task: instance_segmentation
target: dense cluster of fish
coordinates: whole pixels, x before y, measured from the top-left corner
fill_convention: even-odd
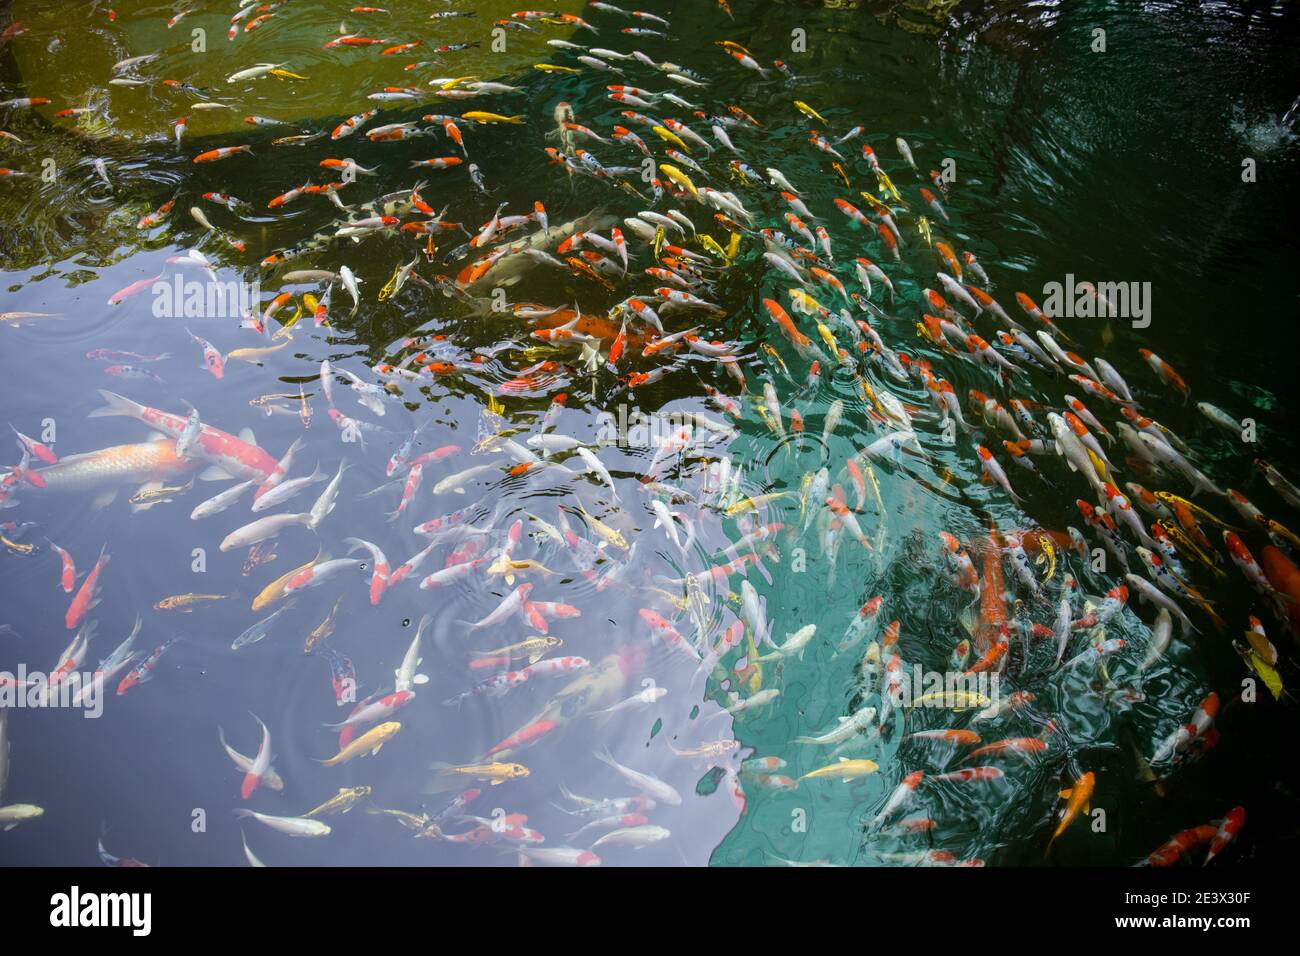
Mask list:
[[[810,791],[881,775],[890,781],[855,811],[884,863],[980,865],[977,856],[929,842],[958,791],[995,804],[1029,764],[1062,779],[1059,819],[1044,821],[1043,851],[1071,837],[1108,784],[1048,702],[1090,694],[1112,709],[1141,708],[1145,675],[1175,644],[1222,631],[1273,697],[1285,695],[1272,630],[1298,631],[1300,538],[1262,509],[1300,508],[1300,489],[1260,459],[1272,501],[1259,506],[1207,474],[1191,444],[1149,416],[1165,401],[1188,402],[1192,387],[1160,356],[1119,341],[1109,359],[1072,352],[1091,330],[1062,327],[961,240],[961,191],[935,169],[926,174],[904,138],[878,156],[866,127],[833,122],[799,98],[792,68],[724,39],[716,63],[684,67],[627,47],[671,41],[667,17],[591,2],[587,16],[523,10],[494,25],[508,31],[575,31],[519,86],[467,76],[425,77],[456,45],[436,46],[437,20],[474,14],[437,10],[427,35],[390,39],[381,7],[352,6],[342,29],[319,38],[331,54],[393,57],[394,78],[362,113],[312,131],[249,115],[249,128],[286,127],[265,149],[314,144],[328,182],[285,185],[279,196],[239,197],[242,164],[267,155],[259,143],[222,143],[191,157],[229,170],[229,190],[168,199],[138,227],[163,230],[182,202],[228,255],[260,258],[260,281],[283,289],[235,323],[177,321],[168,345],[220,380],[232,360],[260,365],[291,342],[309,354],[366,305],[406,295],[444,304],[457,318],[412,331],[369,369],[321,359],[313,381],[252,399],[253,414],[298,416],[310,435],[321,406],[343,440],[319,444],[310,474],[302,439],[277,456],[260,447],[232,408],[154,407],[105,389],[101,415],[136,419],[148,439],[68,456],[15,429],[19,457],[0,478],[4,507],[60,491],[92,495],[102,507],[125,485],[137,512],[201,495],[202,482],[233,481],[192,508],[194,536],[242,556],[249,576],[300,535],[319,539],[316,557],[265,582],[227,655],[265,640],[288,641],[319,587],[329,614],[306,635],[303,651],[327,659],[342,718],[325,768],[370,759],[404,729],[470,706],[496,708],[513,730],[477,754],[451,733],[406,810],[379,806],[372,785],[346,787],[305,814],[285,805],[271,726],[237,717],[244,753],[214,723],[213,736],[241,777],[242,819],[288,836],[328,838],[336,816],[361,805],[434,843],[490,845],[538,866],[637,862],[637,851],[668,840],[682,791],[612,748],[620,720],[677,713],[693,742],[675,752],[743,812],[754,793]],[[54,556],[72,641],[50,670],[52,684],[89,668],[121,697],[158,675],[177,637],[141,644],[142,625],[90,668],[99,596],[130,563],[69,552],[26,523],[5,521],[0,542],[14,557]],[[339,611],[418,592],[424,608],[466,596],[479,618],[453,624],[458,669],[434,676],[459,688],[443,701],[423,689],[435,615],[421,618],[390,681],[378,661],[394,649],[366,643],[356,664],[330,642]],[[742,742],[747,724],[762,722],[805,657],[850,678],[848,713],[762,754]],[[1183,719],[1132,741],[1145,780],[1162,791],[1216,743],[1219,694],[1181,704]],[[546,155],[553,177],[526,208],[495,205],[474,153],[497,124]],[[777,600],[795,554],[829,590],[864,591],[852,621],[778,629],[759,587]],[[336,221],[293,246],[263,250],[203,210],[283,209],[311,195],[329,201]],[[934,578],[934,600],[952,608],[946,633],[907,634],[879,586],[888,554],[901,546]],[[148,73],[157,53],[123,58],[106,83],[169,84],[199,109],[238,109],[240,92],[269,78],[301,82],[291,63],[244,65],[212,92]],[[565,736],[593,755],[544,797],[557,811],[546,824],[509,808],[512,794]],[[1151,865],[1220,857],[1246,821],[1240,806],[1177,836],[1151,854]],[[474,435],[438,444],[424,395],[477,394],[483,407]],[[123,352],[106,345],[87,354],[126,385],[157,388],[173,355]],[[951,505],[949,528],[930,541],[908,533],[892,501],[916,487]],[[607,74],[606,103],[559,103],[550,118],[526,114],[550,84],[574,74]],[[1258,593],[1259,617],[1226,623],[1203,591],[1225,579],[1230,561]],[[912,666],[959,676],[997,675],[999,692],[908,693]],[[713,75],[746,70],[768,95],[762,117],[710,96]],[[378,255],[410,244],[375,295],[339,257]],[[153,613],[202,616],[233,604],[231,594],[186,593],[159,599]],[[230,34],[273,31],[284,3],[247,3],[232,16]],[[1031,511],[1067,494],[1083,529],[1044,527]],[[826,165],[823,182],[794,182],[779,166],[796,149]],[[660,407],[612,435],[582,411]],[[177,271],[217,281],[218,264],[196,248],[168,259]],[[632,602],[639,619],[591,628],[607,608],[608,592]],[[129,310],[165,275],[141,277],[107,300]],[[491,326],[501,341],[488,349],[457,341],[465,322]],[[386,143],[429,142],[427,158],[385,160]],[[1237,434],[1239,418],[1203,401],[1197,406],[1212,425]],[[0,805],[0,828],[40,816],[39,806]],[[565,287],[570,301],[529,302],[521,290]],[[387,481],[365,488],[349,470],[381,464]],[[386,502],[388,523],[356,519],[370,498]],[[0,708],[0,799],[7,778],[5,711]],[[970,466],[962,476],[935,460],[944,447]],[[504,809],[488,817],[473,805],[488,788]],[[376,196],[366,182],[403,179],[400,190]],[[1110,636],[1124,616],[1145,642]],[[693,395],[669,410],[664,382]],[[0,102],[8,117],[42,100]],[[171,124],[177,150],[184,148],[184,117]],[[489,109],[443,113],[462,99]],[[360,141],[373,160],[342,156]],[[548,207],[581,214],[552,224]]]

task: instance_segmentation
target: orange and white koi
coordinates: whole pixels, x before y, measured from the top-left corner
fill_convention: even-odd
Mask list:
[[[1191,390],[1178,372],[1168,363],[1149,349],[1143,348],[1138,350],[1141,356],[1163,382],[1179,392],[1185,400],[1190,396]]]
[[[243,153],[252,154],[251,145],[241,145],[230,147],[223,147],[207,151],[198,155],[193,159],[193,163],[205,163],[225,159]]]

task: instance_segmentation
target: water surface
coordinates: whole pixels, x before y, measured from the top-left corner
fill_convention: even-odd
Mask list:
[[[638,484],[654,458],[651,448],[596,448],[618,487],[617,507],[599,477],[546,470],[512,476],[507,452],[470,449],[500,427],[523,443],[559,391],[568,396],[556,430],[594,443],[607,414],[697,411],[723,421],[702,385],[743,398],[718,362],[623,358],[617,375],[530,338],[522,320],[443,295],[432,284],[470,264],[459,233],[439,234],[430,260],[420,239],[396,232],[326,243],[296,261],[263,269],[262,258],[338,229],[343,214],[320,195],[268,210],[267,201],[297,185],[338,179],[319,160],[345,156],[375,170],[339,194],[356,207],[424,182],[423,200],[475,233],[500,204],[520,215],[541,200],[554,227],[597,212],[614,223],[650,206],[610,183],[568,175],[547,160],[559,102],[600,135],[630,125],[665,163],[665,143],[604,96],[607,82],[674,92],[713,114],[737,105],[763,125],[729,130],[750,168],[779,167],[832,234],[836,276],[857,293],[851,259],[865,254],[890,274],[898,299],[850,308],[897,351],[935,363],[975,423],[969,389],[1060,407],[1062,380],[1027,372],[1009,385],[916,337],[922,294],[942,264],[916,228],[978,256],[996,299],[1019,320],[1013,294],[1076,278],[1151,283],[1152,323],[1061,319],[1081,355],[1105,357],[1127,380],[1143,410],[1182,437],[1205,472],[1290,527],[1298,520],[1250,462],[1263,456],[1288,476],[1300,473],[1289,417],[1295,402],[1295,135],[1279,121],[1299,89],[1293,12],[1279,5],[979,5],[918,32],[892,16],[735,0],[732,19],[711,3],[646,7],[671,21],[670,40],[618,33],[633,21],[566,2],[601,33],[541,22],[492,51],[491,24],[509,4],[460,3],[477,18],[434,21],[398,7],[376,27],[343,4],[287,4],[258,29],[225,39],[233,4],[203,4],[169,30],[170,11],[147,3],[77,8],[88,30],[57,9],[12,9],[28,30],[5,43],[4,97],[48,96],[49,107],[6,112],[2,165],[30,174],[0,181],[5,312],[58,313],[0,331],[5,418],[34,438],[53,425],[60,456],[146,439],[150,429],[128,418],[87,418],[104,388],[236,434],[246,427],[274,459],[300,439],[291,474],[348,467],[335,511],[315,533],[296,527],[278,537],[274,560],[243,575],[244,551],[219,552],[221,538],[252,518],[246,501],[214,518],[191,521],[190,510],[228,484],[202,481],[174,501],[133,514],[125,486],[111,505],[25,488],[3,518],[23,523],[38,555],[5,555],[1,666],[51,669],[70,637],[53,540],[86,572],[105,543],[110,553],[89,664],[104,658],[142,614],[141,651],[180,635],[150,682],[107,702],[102,720],[54,709],[10,714],[11,770],[3,801],[40,804],[45,816],[0,835],[0,859],[12,864],[95,864],[96,846],[155,865],[244,864],[235,808],[299,815],[345,787],[372,786],[371,806],[434,814],[455,794],[422,794],[431,762],[470,763],[543,711],[570,678],[541,676],[499,698],[444,705],[482,676],[466,669],[470,653],[534,636],[521,619],[470,632],[511,590],[485,573],[437,591],[400,583],[369,604],[369,569],[302,593],[265,640],[233,653],[230,641],[263,616],[248,605],[268,582],[319,553],[343,557],[353,536],[377,543],[395,566],[425,546],[414,525],[471,504],[495,547],[516,519],[524,532],[517,552],[558,573],[520,572],[538,600],[572,603],[583,616],[551,623],[567,654],[626,663],[604,707],[655,683],[669,694],[648,707],[595,718],[570,700],[561,727],[514,755],[531,775],[484,791],[472,813],[519,813],[555,847],[578,827],[560,787],[594,798],[635,794],[592,750],[671,783],[684,800],[646,814],[672,836],[643,849],[597,849],[605,864],[912,863],[930,849],[1002,866],[1042,861],[1058,791],[1084,770],[1095,773],[1104,831],[1076,823],[1052,850],[1057,864],[1135,864],[1176,833],[1246,806],[1249,823],[1227,863],[1283,852],[1294,835],[1293,719],[1271,700],[1239,701],[1246,666],[1230,646],[1251,613],[1264,619],[1291,685],[1291,639],[1224,555],[1224,578],[1193,572],[1228,626],[1222,635],[1186,604],[1200,630],[1139,676],[1155,611],[1134,601],[1105,630],[1130,645],[1105,665],[1055,670],[1044,646],[1015,640],[1001,688],[1033,692],[1035,703],[984,730],[984,742],[1059,729],[1040,757],[996,761],[1007,775],[995,784],[926,784],[908,812],[934,818],[928,833],[868,832],[866,825],[907,772],[953,770],[960,753],[900,737],[919,729],[968,726],[971,715],[925,711],[846,754],[880,764],[860,781],[804,780],[792,791],[741,772],[744,812],[719,779],[746,757],[780,757],[791,779],[830,763],[829,750],[792,743],[871,702],[857,650],[833,654],[858,607],[881,594],[905,663],[942,671],[963,629],[966,596],[945,577],[937,532],[952,532],[976,554],[989,529],[1065,532],[1088,486],[1050,453],[1032,476],[1011,465],[993,428],[980,427],[1026,505],[983,483],[968,432],[948,444],[920,386],[895,382],[863,359],[845,325],[830,324],[851,362],[806,391],[808,365],[766,315],[764,297],[790,308],[789,279],[766,265],[752,236],[706,294],[726,315],[665,315],[665,326],[733,343],[746,382],[736,436],[702,445],[658,476],[700,495],[702,458],[743,467],[743,495],[790,494],[761,506],[761,523],[803,527],[802,480],[825,465],[855,504],[845,462],[887,430],[871,418],[862,379],[913,406],[925,460],[875,463],[882,507],[871,496],[856,512],[872,550],[845,536],[833,561],[818,546],[819,518],[746,575],[763,599],[778,642],[806,624],[818,630],[806,654],[736,675],[752,654],[742,646],[706,684],[681,655],[650,639],[642,608],[666,615],[689,641],[711,648],[738,616],[739,574],[694,617],[675,578],[721,564],[748,517],[677,505],[699,530],[684,556],[666,537]],[[365,95],[384,86],[473,75],[522,90],[464,101],[389,103],[369,127],[476,109],[525,117],[522,125],[460,125],[489,193],[476,190],[465,169],[413,172],[411,161],[458,154],[442,133],[397,144],[350,139],[272,146],[294,130],[243,124],[251,114],[325,131],[374,105]],[[247,843],[266,864],[515,864],[508,840],[477,847],[419,838],[361,804],[318,840],[293,840],[246,821]],[[325,768],[337,741],[322,725],[342,719],[324,656],[303,654],[303,641],[340,600],[329,646],[354,661],[361,694],[387,693],[421,616],[431,615],[416,699],[393,718],[404,726],[379,755]],[[284,287],[296,300],[262,336],[227,316],[155,317],[150,291],[110,306],[111,294],[151,275],[206,277],[166,261],[198,247],[223,281],[260,282],[262,310]],[[540,266],[505,288],[505,298],[602,315],[629,294],[652,296],[653,252],[625,228],[633,268],[614,288]],[[457,372],[404,382],[380,419],[337,379],[334,402],[344,415],[383,428],[352,444],[326,414],[320,362],[379,383],[375,367],[411,356],[416,335]],[[613,585],[596,590],[569,546],[533,542],[530,512],[556,523],[562,505],[592,511],[637,543]],[[1157,794],[1139,765],[1214,690],[1224,699],[1216,748],[1179,766]],[[1002,562],[1012,619],[1051,625],[1063,580],[1077,578],[1076,614],[1117,583],[1062,547],[1044,599],[1033,599]],[[882,192],[859,148],[865,141],[900,191],[901,262],[831,204]],[[268,724],[285,789],[244,800],[216,729],[247,754],[259,743],[251,711]],[[327,327],[302,317],[284,338],[271,337],[320,282],[282,286],[286,271],[349,267],[361,281],[359,306],[336,284]],[[760,227],[785,228],[783,201],[728,176],[729,153],[694,150],[696,184],[734,190]],[[418,425],[417,453],[456,443],[462,451],[430,466],[406,513],[389,523],[402,487],[384,489],[386,462]],[[708,84],[679,87],[633,59],[621,81],[542,41],[553,38],[673,61]],[[102,348],[172,356],[146,367],[164,381],[116,378],[85,353]],[[375,38],[425,41],[425,51],[383,58],[375,46],[322,50],[342,22]],[[758,413],[766,381],[806,425],[803,440],[779,441]],[[289,342],[257,365],[230,359],[221,380],[210,376],[187,329],[225,352]],[[1201,400],[1257,422],[1258,444],[1236,442],[1196,412]],[[796,80],[748,71],[714,43],[726,39],[788,64]],[[955,161],[945,223],[926,207],[918,190],[945,160]],[[807,140],[810,127],[837,139],[861,124],[864,133],[840,148],[851,189]],[[1186,404],[1143,364],[1137,349],[1149,347],[1181,372],[1194,393]],[[185,616],[153,609],[159,599],[189,592],[231,595]],[[781,690],[776,703],[731,720],[718,708],[761,687]],[[554,378],[523,394],[500,385],[541,360],[559,362]],[[716,768],[673,752],[732,738],[741,748]],[[479,463],[500,466],[459,493],[432,494],[439,479]],[[158,50],[162,56],[132,72],[145,86],[108,86],[114,62]],[[227,75],[262,61],[306,77],[226,83]],[[1179,477],[1141,478],[1117,444],[1120,478],[1187,495]],[[701,204],[669,198],[703,233],[729,240]],[[585,142],[605,166],[638,165],[635,149]],[[439,43],[478,43],[415,72],[401,70]],[[376,298],[397,267],[417,259],[417,276],[386,302]],[[241,143],[253,154],[196,166],[195,154]],[[673,364],[664,381],[629,390],[627,374]],[[686,120],[710,140],[707,124],[670,105],[636,111]],[[846,411],[824,450],[817,439],[834,400]],[[284,414],[265,415],[249,401],[280,392]],[[136,222],[170,200],[173,211],[156,229]],[[1112,430],[1116,407],[1079,395]],[[232,211],[200,197],[228,193],[250,204]],[[323,482],[278,510],[307,510]],[[922,176],[901,158],[894,138],[906,138]],[[300,385],[314,410],[307,429],[298,414]],[[845,304],[823,286],[810,291],[832,310]],[[194,26],[207,30],[207,53],[188,46]],[[197,96],[161,84],[167,78],[204,88]],[[807,52],[790,51],[793,30],[806,31]],[[67,106],[93,106],[93,115],[56,117]],[[1226,503],[1199,503],[1238,525]],[[591,548],[602,538],[569,517]],[[450,543],[417,576],[444,566]],[[206,97],[232,109],[193,110]],[[221,235],[194,221],[197,205]]]

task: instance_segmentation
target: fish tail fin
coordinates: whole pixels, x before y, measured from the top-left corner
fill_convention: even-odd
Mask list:
[[[87,417],[107,417],[116,416],[142,418],[145,407],[119,394],[100,388],[99,393],[106,403],[103,407],[94,410],[89,413]]]
[[[441,793],[461,787],[464,781],[456,775],[448,772],[452,766],[444,763],[435,763],[430,765],[433,774],[421,789],[421,793],[428,794]]]

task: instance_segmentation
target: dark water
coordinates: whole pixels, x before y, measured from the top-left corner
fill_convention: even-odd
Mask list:
[[[698,362],[632,392],[607,370],[583,371],[575,347],[551,355],[514,316],[478,312],[414,279],[386,303],[375,298],[396,267],[419,257],[418,276],[455,275],[470,259],[442,260],[465,237],[439,233],[432,263],[400,232],[332,243],[284,266],[258,268],[262,257],[338,227],[340,211],[317,195],[268,211],[267,200],[299,184],[338,179],[319,159],[345,156],[377,171],[340,193],[355,205],[426,182],[424,200],[475,232],[501,202],[512,215],[543,201],[554,226],[601,209],[621,219],[649,206],[604,182],[567,176],[543,154],[561,100],[600,135],[627,124],[665,161],[662,142],[603,96],[609,81],[675,93],[713,113],[737,104],[764,126],[730,131],[749,166],[779,166],[832,234],[837,276],[855,292],[851,258],[867,254],[888,273],[899,296],[884,318],[855,307],[891,348],[933,361],[975,422],[968,389],[1060,407],[1062,384],[1035,371],[1002,388],[989,374],[916,338],[921,293],[942,265],[917,233],[916,216],[928,215],[935,237],[979,257],[997,301],[1019,320],[1013,294],[1076,278],[1151,283],[1151,324],[1062,318],[1081,356],[1106,358],[1127,380],[1143,410],[1186,440],[1203,471],[1290,527],[1298,520],[1250,464],[1256,456],[1300,475],[1289,415],[1294,406],[1296,145],[1280,120],[1300,89],[1294,12],[1269,6],[1052,4],[960,7],[936,34],[927,20],[736,0],[733,21],[711,3],[647,7],[672,21],[671,40],[618,33],[630,20],[564,3],[600,28],[600,36],[550,23],[490,50],[490,20],[511,13],[503,3],[458,3],[481,16],[438,23],[398,9],[378,27],[339,4],[288,4],[254,32],[225,39],[233,4],[207,4],[169,30],[158,6],[86,7],[87,31],[47,5],[12,12],[29,30],[5,43],[4,97],[49,96],[51,106],[4,115],[3,165],[31,175],[0,181],[5,310],[62,314],[0,331],[5,418],[32,437],[53,422],[60,456],[146,439],[148,428],[126,418],[86,418],[105,387],[180,416],[191,402],[207,424],[235,433],[248,426],[274,459],[299,438],[292,476],[348,465],[336,508],[315,533],[296,527],[278,537],[275,561],[241,575],[244,553],[216,546],[249,519],[247,499],[217,517],[192,522],[189,510],[227,485],[201,481],[175,501],[132,514],[125,487],[111,506],[24,488],[3,519],[27,523],[36,556],[5,555],[2,666],[50,670],[70,638],[51,540],[70,551],[84,574],[106,541],[110,554],[88,667],[107,655],[142,614],[141,651],[181,634],[152,681],[107,702],[100,720],[59,709],[10,713],[11,763],[2,803],[38,803],[45,815],[0,835],[0,860],[17,864],[93,864],[99,835],[111,853],[161,865],[244,864],[234,807],[297,816],[346,787],[373,786],[373,806],[436,814],[453,794],[421,794],[430,762],[470,763],[540,713],[570,678],[539,676],[502,698],[443,706],[475,681],[467,656],[532,636],[521,620],[469,632],[510,590],[488,574],[431,592],[404,581],[370,606],[366,571],[302,593],[264,641],[232,653],[230,641],[265,614],[248,608],[265,584],[318,554],[344,556],[349,535],[376,542],[395,566],[424,546],[413,525],[473,503],[498,530],[581,503],[638,544],[617,585],[597,591],[575,568],[571,549],[523,538],[517,552],[559,574],[521,573],[540,600],[573,603],[583,616],[552,623],[562,651],[598,662],[621,650],[638,663],[600,706],[628,698],[649,680],[669,693],[645,709],[594,718],[570,701],[561,727],[515,756],[530,776],[487,789],[472,813],[520,813],[556,847],[577,827],[559,787],[597,798],[636,792],[590,754],[607,746],[620,762],[668,781],[684,799],[646,814],[672,836],[643,849],[598,849],[605,864],[908,863],[926,849],[1005,866],[1041,862],[1059,789],[1091,770],[1105,829],[1077,821],[1052,850],[1055,863],[1132,865],[1176,833],[1245,806],[1248,826],[1223,864],[1285,853],[1295,834],[1294,716],[1268,698],[1240,701],[1245,666],[1230,644],[1256,613],[1283,656],[1282,681],[1294,684],[1290,637],[1224,556],[1225,578],[1192,572],[1228,626],[1222,635],[1186,603],[1201,633],[1138,675],[1155,611],[1132,600],[1105,632],[1130,644],[1105,665],[1052,670],[1050,650],[1015,639],[1001,688],[1034,693],[1034,705],[980,729],[985,743],[1060,728],[1041,756],[991,761],[1007,773],[996,783],[924,783],[910,809],[936,823],[919,837],[863,830],[907,772],[953,770],[959,754],[892,733],[845,752],[880,768],[854,783],[813,779],[785,791],[742,772],[743,815],[705,763],[672,752],[734,736],[744,756],[781,757],[791,779],[832,762],[831,748],[793,744],[872,700],[854,652],[832,653],[860,604],[881,594],[906,664],[942,671],[963,629],[964,597],[941,568],[939,530],[974,546],[989,531],[1084,527],[1073,502],[1088,486],[1049,453],[1032,476],[1010,464],[993,429],[980,428],[1026,505],[982,483],[969,434],[945,444],[923,389],[863,367],[866,380],[913,406],[926,461],[875,464],[883,508],[870,495],[857,516],[874,551],[846,537],[832,562],[809,533],[778,536],[770,583],[751,571],[778,640],[810,623],[818,633],[803,657],[764,665],[761,684],[781,696],[755,713],[711,718],[743,679],[690,682],[694,666],[650,639],[638,610],[653,608],[711,647],[736,618],[741,576],[709,589],[702,629],[663,580],[723,563],[718,551],[744,533],[735,517],[687,507],[700,536],[685,558],[665,537],[637,484],[653,457],[647,448],[599,449],[618,486],[618,510],[597,477],[495,472],[462,494],[431,494],[437,480],[476,464],[515,465],[503,452],[472,454],[490,395],[522,443],[556,391],[569,394],[557,431],[594,441],[604,412],[704,411],[702,382],[738,398],[740,390],[715,362]],[[808,369],[759,304],[772,297],[790,309],[789,279],[764,266],[759,241],[749,237],[710,295],[728,314],[664,317],[670,333],[702,323],[710,338],[736,343],[748,394],[736,437],[700,452],[744,468],[743,494],[792,493],[763,507],[763,521],[801,526],[800,482],[826,464],[853,502],[844,462],[880,435],[852,371],[824,369],[820,389],[796,398]],[[166,258],[200,247],[224,280],[260,281],[264,308],[290,269],[351,269],[362,281],[359,308],[336,286],[328,329],[304,316],[262,366],[230,359],[220,381],[206,374],[186,326],[222,351],[276,345],[228,317],[154,318],[150,292],[111,307],[117,289],[176,268]],[[402,143],[270,144],[293,131],[243,125],[249,113],[331,130],[382,87],[471,74],[521,87],[522,93],[388,105],[371,126],[475,109],[525,117],[524,125],[459,125],[491,195],[479,195],[464,170],[413,172],[410,161],[458,153],[442,134]],[[342,597],[330,645],[354,661],[361,694],[387,693],[421,615],[431,614],[416,699],[393,717],[403,728],[379,755],[324,769],[336,739],[320,725],[340,719],[323,656],[302,654],[304,639]],[[514,864],[508,841],[470,848],[412,835],[361,804],[321,839],[294,840],[245,821],[248,844],[266,864]],[[378,419],[336,380],[336,404],[348,416],[385,427],[362,447],[341,441],[317,379],[322,359],[372,382],[418,329],[462,369],[402,390]],[[1148,756],[1214,690],[1223,698],[1217,747],[1177,768],[1159,793],[1139,779],[1133,745]],[[900,264],[831,204],[877,186],[860,143],[870,143],[910,209],[894,206],[906,240]],[[614,289],[538,267],[505,295],[594,315],[660,284],[640,276]],[[1118,580],[1059,547],[1057,571],[1036,601],[1002,562],[1012,616],[1050,626],[1067,574],[1095,604]],[[705,78],[707,88],[677,86],[634,60],[619,63],[627,75],[540,73],[531,64],[582,65],[546,37],[670,60]],[[484,44],[411,74],[372,47],[321,50],[342,21],[370,37]],[[360,497],[385,482],[385,462],[417,425],[420,452],[455,443],[464,451],[431,466],[405,515],[389,524],[401,487]],[[259,743],[253,712],[270,727],[284,793],[260,790],[245,804],[216,728],[245,754]],[[783,227],[784,202],[727,178],[728,153],[692,151],[716,189],[734,189],[761,227]],[[922,173],[955,160],[946,224],[926,208],[893,138],[905,137]],[[165,382],[117,380],[84,354],[98,347],[174,356],[147,367]],[[805,441],[778,445],[758,414],[764,381],[807,422]],[[789,64],[798,81],[758,77],[713,45],[724,38]],[[1233,441],[1195,410],[1202,400],[1258,422],[1258,444]],[[564,362],[558,380],[525,397],[498,389],[502,382],[544,358]],[[842,146],[850,190],[806,138],[811,125],[835,140],[860,124],[864,135]],[[1137,349],[1150,348],[1180,371],[1194,393],[1185,404],[1144,366]],[[138,68],[148,87],[107,86],[115,61],[157,50],[164,56]],[[185,616],[152,609],[159,599],[189,592],[231,595]],[[969,725],[970,712],[913,711],[903,732]],[[162,78],[186,80],[233,108],[198,112]],[[226,76],[262,61],[304,76],[227,84]],[[1142,478],[1114,446],[1120,478],[1187,495],[1186,481]],[[836,398],[847,406],[825,455],[814,439]],[[704,206],[668,199],[698,226],[726,245]],[[254,155],[195,166],[194,154],[249,143]],[[584,143],[606,165],[636,165],[635,150]],[[247,403],[270,392],[295,395],[271,418]],[[136,220],[175,198],[164,226],[138,231]],[[1113,431],[1116,408],[1069,387]],[[251,203],[235,213],[199,198],[211,190]],[[634,275],[654,254],[628,232]],[[699,492],[699,472],[683,463],[673,483]],[[195,224],[194,205],[245,251]],[[296,416],[299,384],[314,406],[309,429]],[[1236,525],[1233,509],[1202,494],[1196,501]],[[276,510],[307,510],[323,482]],[[54,109],[94,104],[95,116],[56,118]],[[621,362],[621,375],[657,367],[638,355]],[[208,52],[188,47],[192,26],[207,29]],[[790,52],[793,30],[807,31],[807,52]],[[189,130],[177,147],[171,122],[184,114]],[[809,122],[792,102],[804,101],[827,121]],[[833,290],[813,287],[818,302],[838,309]],[[205,549],[207,571],[191,572],[194,548]],[[686,108],[637,111],[692,120]],[[448,544],[416,576],[444,566]]]

